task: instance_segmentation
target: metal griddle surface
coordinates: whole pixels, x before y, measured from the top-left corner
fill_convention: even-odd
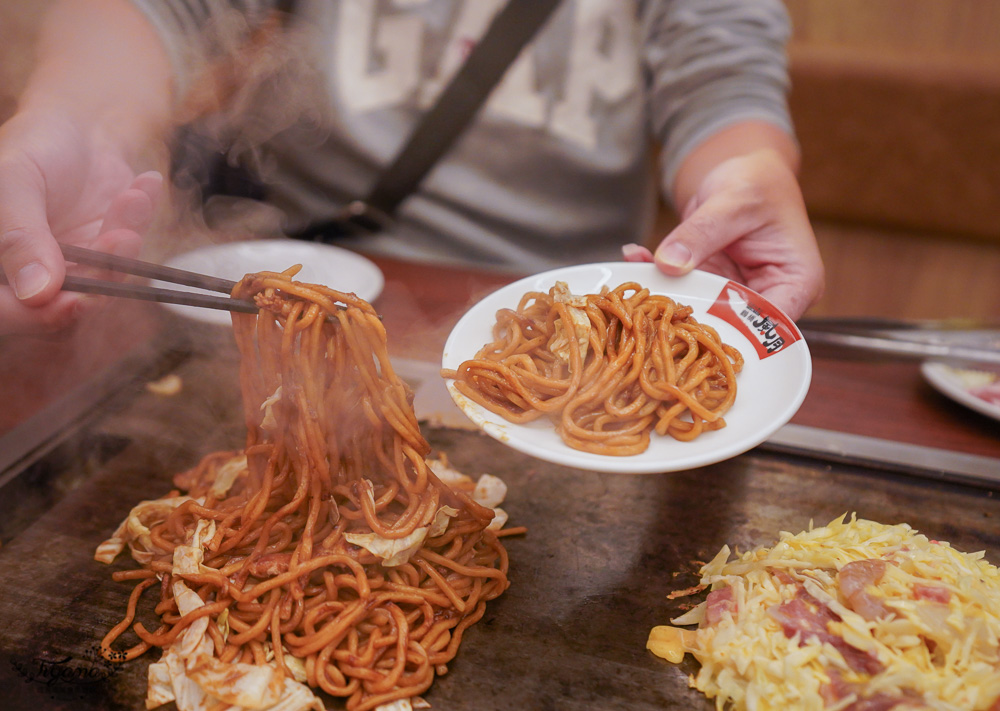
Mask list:
[[[985,550],[992,563],[1000,561],[1000,501],[990,492],[756,451],[714,466],[673,474],[638,476],[606,475],[567,469],[528,458],[484,436],[460,430],[427,429],[429,440],[467,474],[493,473],[508,482],[511,525],[527,525],[529,534],[508,540],[511,587],[466,635],[458,657],[425,696],[435,709],[446,711],[505,709],[714,709],[714,705],[687,686],[696,663],[669,664],[644,650],[648,630],[684,610],[685,600],[668,601],[666,593],[695,584],[697,561],[708,560],[725,542],[740,549],[772,543],[780,530],[796,532],[849,512],[886,523],[907,522],[928,535],[967,551]],[[144,709],[146,666],[160,656],[155,649],[136,661],[112,668],[94,654],[104,633],[121,619],[132,584],[112,582],[110,572],[134,566],[127,554],[111,567],[92,561],[95,546],[110,534],[137,501],[161,496],[171,488],[171,476],[212,450],[240,447],[242,437],[234,354],[222,349],[193,356],[178,368],[186,386],[180,395],[164,399],[143,391],[90,426],[80,441],[99,444],[86,451],[79,446],[56,464],[69,470],[70,488],[56,504],[0,549],[0,705],[8,711]],[[139,617],[155,628],[151,594]],[[328,700],[328,708],[343,708],[341,701]]]

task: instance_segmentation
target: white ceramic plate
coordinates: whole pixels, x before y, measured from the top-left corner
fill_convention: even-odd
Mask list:
[[[285,239],[235,242],[209,246],[175,256],[165,263],[168,266],[237,281],[249,273],[261,271],[282,271],[296,264],[301,264],[302,268],[295,278],[299,281],[326,285],[339,291],[352,292],[369,303],[380,294],[384,285],[384,276],[376,265],[364,257],[348,250],[326,244]],[[226,325],[231,323],[229,312],[213,309],[167,304],[169,308],[187,317],[205,322]],[[184,286],[157,282],[158,286],[181,290],[198,291]]]
[[[568,466],[597,471],[627,473],[654,473],[689,469],[725,460],[753,448],[790,420],[805,398],[811,379],[811,358],[807,345],[790,319],[755,292],[717,275],[696,271],[680,278],[666,277],[653,264],[620,262],[567,267],[525,278],[500,289],[471,308],[460,320],[451,333],[443,353],[443,368],[456,369],[463,361],[473,358],[485,343],[491,342],[495,315],[499,308],[516,308],[521,296],[528,291],[548,291],[557,280],[566,282],[573,294],[597,293],[604,286],[611,288],[632,280],[656,293],[664,294],[694,309],[694,318],[717,329],[723,341],[740,349],[746,362],[737,380],[738,390],[736,401],[726,416],[727,427],[703,434],[689,443],[655,435],[645,453],[625,457],[591,454],[565,446],[548,419],[540,419],[526,425],[515,425],[463,397],[449,380],[448,387],[454,401],[478,427],[493,437],[526,454]]]
[[[978,380],[976,372],[946,364],[942,362],[926,361],[921,366],[922,374],[929,384],[945,396],[969,408],[994,419],[1000,420],[1000,407],[972,394],[970,390],[974,380]],[[987,381],[980,383],[985,385]]]

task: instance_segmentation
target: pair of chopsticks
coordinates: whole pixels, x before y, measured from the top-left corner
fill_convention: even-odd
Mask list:
[[[956,361],[1000,366],[1000,322],[962,319],[917,321],[862,317],[834,318],[807,318],[799,319],[797,325],[810,346],[825,346],[843,350],[859,351],[878,356]]]
[[[258,313],[258,306],[250,301],[186,291],[67,275],[64,280],[62,290],[95,294],[247,313]],[[73,245],[61,244],[61,250],[66,261],[116,272],[228,294],[232,291],[237,282],[229,280],[156,264],[95,251]],[[4,276],[0,272],[0,283],[6,283]]]

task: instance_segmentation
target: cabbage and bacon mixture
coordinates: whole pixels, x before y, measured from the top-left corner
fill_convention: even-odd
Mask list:
[[[782,533],[777,544],[734,556],[727,545],[701,571],[701,588],[710,590],[705,600],[666,626],[653,627],[646,646],[655,654],[677,664],[689,653],[702,665],[688,682],[716,702],[716,709],[790,709],[834,711],[872,711],[926,709],[965,711],[1000,711],[1000,571],[979,553],[962,553],[943,541],[930,540],[906,524],[886,525],[843,515],[828,525],[796,534]]]

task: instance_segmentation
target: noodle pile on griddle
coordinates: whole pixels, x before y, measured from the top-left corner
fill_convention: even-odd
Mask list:
[[[442,483],[428,467],[429,446],[419,430],[408,386],[395,374],[387,356],[385,331],[374,308],[354,295],[292,281],[295,270],[250,274],[235,287],[234,297],[256,300],[260,315],[234,315],[234,332],[241,356],[240,377],[248,436],[245,451],[214,453],[175,480],[189,492],[140,505],[96,557],[108,561],[127,543],[143,568],[116,574],[115,579],[137,580],[125,619],[102,641],[102,653],[110,660],[134,658],[152,646],[165,647],[162,662],[150,666],[150,696],[153,703],[174,700],[182,707],[177,677],[197,683],[200,693],[229,704],[247,701],[245,686],[256,673],[277,702],[305,690],[302,708],[322,708],[322,703],[292,677],[347,700],[347,709],[362,711],[422,693],[456,654],[464,630],[482,617],[486,603],[508,587],[506,552],[490,526],[494,512]],[[163,623],[154,632],[133,621],[137,601],[144,589],[155,586],[161,594],[156,610]],[[131,625],[141,642],[127,651],[114,652],[111,645]],[[253,708],[265,708],[258,690],[252,694]],[[156,685],[171,673],[173,684]]]
[[[723,343],[715,329],[692,318],[693,310],[630,281],[600,294],[572,295],[561,281],[547,292],[526,292],[516,309],[498,310],[492,342],[485,345],[473,359],[463,362],[455,371],[445,370],[442,375],[454,379],[458,391],[480,405],[514,423],[526,423],[547,415],[554,422],[563,441],[572,448],[597,454],[626,456],[646,451],[652,432],[688,441],[725,425],[724,416],[736,398],[736,377],[744,361],[738,350]]]

